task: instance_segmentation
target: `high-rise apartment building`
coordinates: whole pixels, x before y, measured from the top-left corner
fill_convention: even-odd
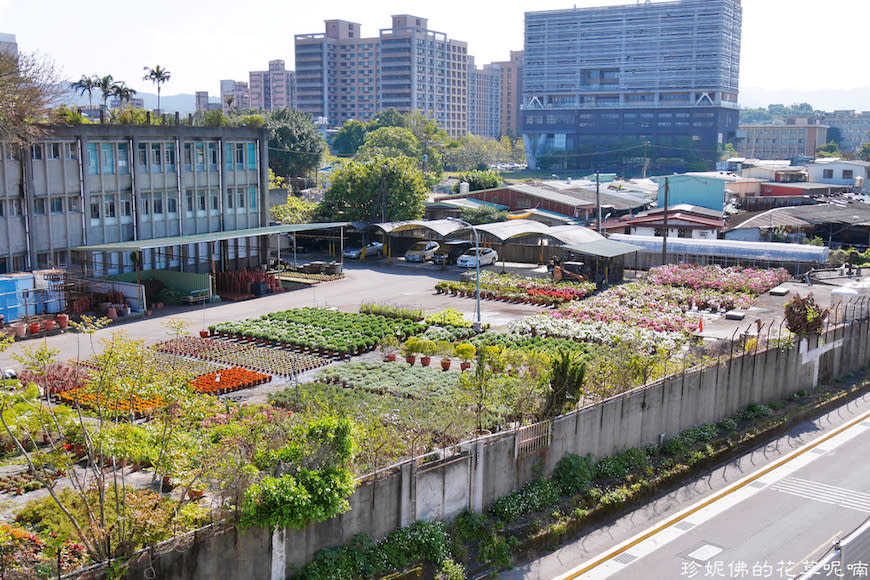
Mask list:
[[[15,34],[0,33],[0,51],[5,52],[9,54],[16,55],[18,54],[18,48]]]
[[[392,28],[380,30],[379,36],[362,38],[360,24],[339,20],[326,21],[325,33],[296,35],[295,42],[298,108],[317,117],[326,117],[332,127],[340,126],[349,119],[370,120],[380,111],[392,107],[402,112],[418,111],[436,120],[453,136],[463,136],[468,129],[467,90],[467,43],[448,39],[444,33],[429,30],[426,19],[408,15],[392,16]]]
[[[220,80],[221,94],[221,104],[224,112],[234,109],[245,110],[251,108],[251,101],[248,83],[239,81],[227,80]]]
[[[536,167],[542,158],[550,168],[610,169],[633,174],[650,161],[654,171],[684,170],[698,165],[712,166],[717,148],[734,138],[738,123],[738,86],[742,14],[741,0],[679,0],[673,1],[526,13],[523,82],[522,128],[530,167]]]
[[[522,89],[523,51],[510,51],[510,59],[506,61],[495,62],[488,65],[498,70],[500,77],[500,106],[500,120],[499,135],[519,136],[520,132],[520,106],[522,102]]]
[[[501,72],[493,63],[479,69],[474,65],[473,57],[469,57],[467,106],[468,110],[468,132],[476,135],[496,138],[501,135],[502,110],[501,95]]]
[[[259,109],[270,111],[283,108],[296,108],[295,92],[295,73],[285,69],[285,61],[279,59],[269,61],[267,71],[250,71],[249,79],[250,108]]]

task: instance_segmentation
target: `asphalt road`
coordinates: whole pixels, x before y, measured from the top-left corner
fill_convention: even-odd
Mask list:
[[[652,503],[583,536],[555,552],[503,574],[501,578],[662,579],[685,578],[793,578],[823,555],[836,539],[849,533],[870,515],[870,465],[865,460],[865,450],[870,441],[870,396],[866,396],[805,424]]]

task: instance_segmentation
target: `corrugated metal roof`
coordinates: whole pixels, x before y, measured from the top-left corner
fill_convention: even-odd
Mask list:
[[[458,230],[464,229],[464,226],[456,221],[443,219],[445,220],[415,220],[392,222],[373,224],[373,227],[378,228],[388,234],[400,231],[408,231],[418,229],[426,229],[434,232],[443,237]]]
[[[150,249],[227,240],[248,237],[254,237],[267,235],[352,226],[353,222],[333,222],[329,223],[297,224],[287,224],[255,228],[170,237],[120,242],[74,247],[71,251],[94,252],[116,252],[139,251]]]
[[[577,245],[563,245],[564,248],[577,253],[607,258],[611,258],[644,250],[641,246],[631,244],[608,239],[596,240]]]
[[[580,245],[605,239],[595,231],[587,227],[567,225],[568,226],[556,226],[549,228],[547,234],[562,243],[568,245]]]
[[[667,246],[670,255],[725,257],[739,259],[766,260],[784,262],[824,263],[828,260],[829,248],[824,246],[814,246],[806,244],[795,244],[771,242],[753,242],[730,240],[686,238],[668,237]],[[610,239],[628,243],[642,247],[645,253],[661,253],[663,237],[619,234],[612,234]]]
[[[558,192],[550,188],[523,184],[511,185],[508,189],[522,193],[531,196],[575,207],[588,207],[595,204],[586,200],[580,199],[574,196]]]
[[[547,235],[552,228],[534,220],[520,219],[475,226],[478,230],[487,233],[501,242],[504,242],[512,238],[530,235],[542,234]],[[560,227],[578,227],[576,226],[557,226]]]
[[[477,209],[481,207],[492,207],[500,211],[507,211],[510,207],[486,201],[478,200],[474,198],[443,198],[433,203],[441,204],[462,209]]]

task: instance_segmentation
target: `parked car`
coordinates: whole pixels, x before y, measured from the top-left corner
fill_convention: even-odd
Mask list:
[[[405,252],[405,260],[409,262],[422,262],[430,260],[440,246],[438,242],[432,241],[418,241]]]
[[[455,264],[460,256],[468,250],[473,247],[473,242],[461,240],[459,241],[452,241],[446,242],[439,247],[437,251],[433,254],[432,258],[433,264]]]
[[[498,259],[498,256],[496,251],[490,248],[485,248],[481,247],[479,250],[479,255],[475,255],[475,248],[471,248],[459,257],[456,264],[460,267],[467,268],[476,267],[478,260],[480,266],[490,265],[496,263]]]
[[[372,241],[365,245],[364,247],[366,251],[366,257],[376,257],[382,255],[384,245],[376,241]],[[343,255],[345,258],[356,259],[360,258],[363,247],[351,247],[344,250]]]

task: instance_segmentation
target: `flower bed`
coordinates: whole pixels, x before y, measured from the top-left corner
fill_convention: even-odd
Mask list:
[[[28,470],[19,473],[2,476],[0,476],[0,493],[9,493],[18,495],[43,488],[42,484],[38,481],[32,471]],[[65,472],[59,471],[53,471],[42,473],[43,478],[54,480],[66,475]]]
[[[553,282],[548,279],[541,278],[523,277],[513,274],[498,274],[485,271],[481,272],[480,289],[482,299],[510,301],[519,301],[541,305],[555,305],[582,299],[592,294],[597,287],[591,282]],[[442,281],[435,285],[436,292],[476,296],[476,284],[472,282],[462,282]]]
[[[764,293],[791,278],[790,274],[782,268],[763,270],[751,268],[735,267],[723,267],[716,265],[702,266],[681,264],[679,265],[666,265],[650,269],[644,278],[645,282],[649,284],[664,285],[690,288],[695,290],[706,289],[722,292],[744,293],[756,296]]]
[[[647,352],[653,352],[660,349],[670,350],[686,340],[686,336],[683,332],[663,331],[659,332],[648,328],[633,326],[620,322],[590,321],[579,321],[564,317],[559,317],[547,314],[540,314],[509,323],[509,331],[516,333],[553,337],[599,344],[612,345],[628,341]]]
[[[444,371],[439,367],[410,366],[403,363],[389,362],[358,361],[323,370],[318,376],[318,380],[325,383],[341,384],[346,387],[355,388],[377,393],[386,393],[408,398],[438,400],[446,402],[453,400],[461,373],[453,371]]]
[[[377,315],[392,318],[406,319],[417,322],[423,319],[423,310],[420,308],[413,308],[383,304],[365,303],[361,303],[359,310],[360,313]]]
[[[330,361],[324,357],[311,354],[294,353],[278,348],[260,347],[252,343],[241,343],[229,340],[204,339],[197,337],[180,337],[155,345],[158,352],[211,361],[232,367],[241,367],[275,375],[290,376],[327,365]]]
[[[240,367],[233,367],[198,376],[193,380],[193,387],[197,392],[218,395],[253,387],[271,381],[272,377],[266,374],[248,370]]]
[[[496,332],[486,332],[471,339],[470,342],[478,349],[484,346],[497,346],[503,348],[517,349],[553,355],[561,351],[567,351],[584,358],[590,355],[597,349],[593,343],[580,343],[572,338],[561,338],[532,335],[531,332],[511,334]]]
[[[61,392],[56,396],[63,402],[72,406],[77,405],[92,409],[101,408],[108,416],[129,417],[131,414],[138,418],[150,413],[154,409],[162,405],[166,402],[160,397],[144,398],[136,396],[131,397],[119,397],[99,396],[85,388],[79,388]]]
[[[321,353],[333,355],[365,352],[373,349],[382,338],[388,335],[397,335],[401,338],[417,334],[425,329],[425,325],[402,319],[389,319],[383,316],[355,313],[347,313],[331,310],[307,307],[262,315],[260,318],[217,324],[215,330],[227,336],[244,337],[290,347],[314,349]]]

